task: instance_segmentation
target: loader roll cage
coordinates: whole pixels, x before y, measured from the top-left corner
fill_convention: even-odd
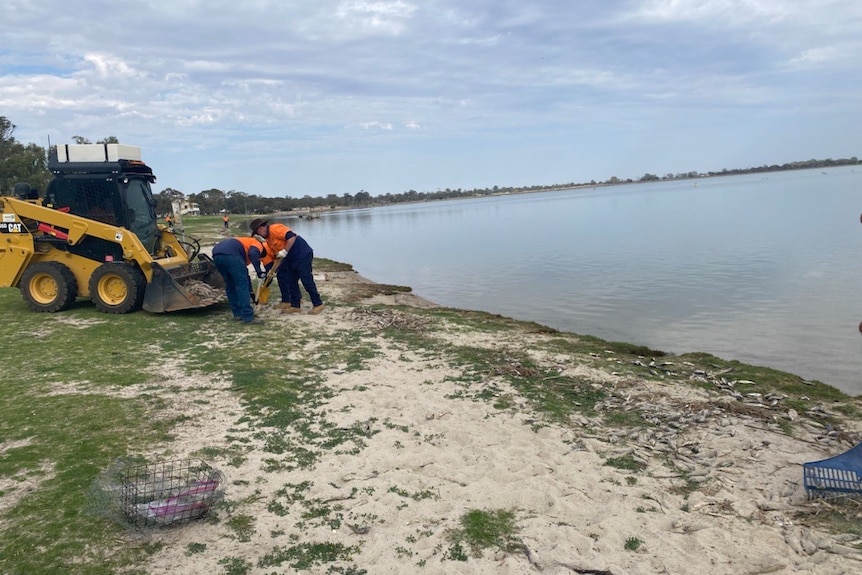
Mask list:
[[[156,253],[159,234],[155,209],[156,204],[150,184],[156,180],[149,167],[138,161],[121,160],[117,162],[107,162],[102,165],[98,174],[93,174],[93,163],[50,163],[49,167],[55,176],[50,183],[43,204],[80,216],[127,228],[136,235],[151,255]]]

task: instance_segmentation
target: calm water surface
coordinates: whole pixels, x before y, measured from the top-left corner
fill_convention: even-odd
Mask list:
[[[327,214],[316,220],[287,219],[289,224],[312,244],[318,256],[351,263],[360,274],[379,282],[411,286],[417,294],[446,306],[481,310],[536,322],[562,330],[634,343],[675,353],[702,351],[726,358],[777,368],[827,383],[854,395],[862,394],[862,337],[856,328],[862,319],[860,249],[862,245],[862,168],[838,168],[633,185],[414,204]]]

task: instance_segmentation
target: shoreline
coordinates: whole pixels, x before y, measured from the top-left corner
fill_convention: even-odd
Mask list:
[[[564,332],[494,314],[438,306],[397,286],[375,283],[346,265],[325,260],[315,267],[326,308],[320,315],[283,314],[271,303],[259,309],[265,326],[234,323],[227,305],[180,314],[100,314],[85,302],[62,313],[22,318],[19,294],[5,293],[4,320],[19,329],[3,334],[8,350],[27,350],[11,363],[5,412],[12,442],[0,442],[0,453],[19,465],[0,477],[0,550],[14,572],[57,572],[62,565],[116,572],[261,575],[298,570],[314,575],[412,573],[653,575],[657,573],[846,575],[862,566],[862,528],[858,521],[860,499],[807,500],[801,466],[845,452],[862,440],[862,401],[791,375],[700,354],[668,356],[643,347]],[[118,517],[83,514],[78,492],[118,457],[149,461],[202,460],[223,474],[225,498],[204,521],[142,532],[103,524]],[[116,354],[108,371],[102,361],[78,362],[92,350],[117,349],[119,342],[142,353]],[[31,338],[54,350],[48,363],[33,360]],[[79,453],[75,473],[65,471],[70,464],[64,453]]]
[[[410,306],[412,301],[419,307],[449,307],[414,293],[412,286],[395,286],[409,291],[398,294],[398,302]],[[831,387],[850,398],[862,399],[862,392],[854,395],[833,385],[808,377],[765,364],[750,364],[761,368],[784,372],[797,377],[807,382],[815,381],[819,384]],[[348,267],[360,283],[370,285],[386,286],[390,284],[381,283],[360,274],[354,270],[352,264],[345,262],[339,262],[315,255],[315,261],[324,261],[331,262],[338,267]],[[584,337],[600,337],[595,335],[564,331],[533,320],[516,320],[519,321],[532,322],[552,330]],[[676,352],[661,350],[663,355],[672,356],[707,353],[702,351],[694,351]],[[643,344],[636,344],[622,341],[628,345],[642,347],[650,347]],[[747,361],[733,358],[728,361],[738,361],[743,364]],[[212,246],[204,246],[203,250],[211,250]],[[256,281],[252,272],[252,281]],[[394,303],[387,300],[383,303]],[[860,324],[860,332],[862,332],[862,324]],[[318,275],[317,270],[314,275]]]
[[[374,490],[356,509],[371,509],[381,525],[371,527],[356,563],[377,572],[403,572],[408,563],[391,549],[400,544],[431,573],[452,572],[435,549],[446,548],[445,528],[467,509],[515,509],[519,518],[521,552],[499,550],[474,558],[474,573],[600,572],[614,575],[693,572],[707,574],[783,572],[839,575],[862,561],[862,534],[854,536],[808,521],[841,502],[809,501],[802,484],[802,464],[846,451],[862,438],[862,419],[844,414],[839,404],[803,399],[815,391],[799,383],[800,400],[771,384],[750,380],[747,366],[734,362],[717,363],[702,354],[651,357],[645,348],[610,343],[488,313],[446,308],[350,271],[320,270],[319,290],[334,303],[319,316],[281,316],[264,309],[271,321],[329,331],[360,330],[377,340],[380,356],[358,372],[329,371],[322,384],[338,391],[327,404],[329,413],[342,413],[337,424],[349,427],[370,418],[390,423],[356,457],[327,457],[313,473],[317,497],[334,496],[326,485]],[[531,396],[559,380],[583,388],[570,401],[586,401],[588,390],[601,391],[605,398],[592,409],[549,419]],[[463,368],[451,369],[459,348],[499,358],[497,367],[483,367],[475,383],[457,383]],[[437,496],[399,508],[383,495],[395,485],[407,492],[433,491]],[[427,543],[409,543],[416,529],[434,533]],[[311,340],[293,352],[299,358],[317,345]],[[858,415],[861,404],[852,398],[845,407]],[[399,345],[402,337],[406,343],[418,337],[427,344]],[[757,380],[774,372],[755,369]]]
[[[437,249],[418,270],[413,253],[422,254],[421,245],[409,242],[410,217],[429,225],[439,213],[463,213],[453,205],[444,211],[441,203],[436,209],[375,215],[366,209],[361,219],[377,249],[354,251],[367,240],[357,234],[354,219],[333,214],[328,224],[287,220],[301,233],[320,236],[318,253],[351,262],[372,280],[403,284],[414,288],[414,292],[450,306],[490,311],[550,325],[555,328],[608,339],[636,343],[672,353],[707,352],[723,357],[782,370],[831,385],[854,397],[862,395],[857,358],[856,322],[849,323],[839,304],[823,301],[804,307],[803,300],[787,290],[771,293],[772,285],[788,262],[769,268],[769,274],[747,267],[748,258],[731,264],[736,271],[725,280],[722,250],[706,250],[710,255],[701,266],[691,255],[676,263],[666,261],[667,256],[655,255],[654,259],[683,274],[687,280],[675,287],[673,275],[661,273],[665,266],[645,266],[632,259],[637,250],[604,255],[606,250],[588,251],[583,255],[557,241],[541,259],[559,281],[543,288],[521,270],[508,273],[505,259],[493,265],[475,253],[458,256],[457,248],[446,256],[466,265],[465,278],[453,279],[444,271],[452,266]],[[504,288],[508,282],[525,282],[527,301],[519,302]],[[823,275],[812,273],[794,281],[796,285],[823,288]],[[410,248],[406,253],[387,240],[389,220],[393,230]],[[466,214],[492,214],[495,204],[482,209],[478,203],[462,212]],[[579,279],[578,262],[603,270]],[[830,288],[837,294],[847,294],[853,282],[841,281]],[[511,214],[526,210],[510,202],[498,206],[502,213]],[[626,264],[620,271],[600,264],[607,257]],[[714,287],[726,282],[737,290],[731,296]],[[798,264],[816,271],[820,265],[815,258]],[[463,221],[453,228],[461,233],[470,233]],[[774,302],[765,309],[756,307],[760,300]],[[554,235],[568,236],[563,225]],[[325,231],[330,228],[338,234],[342,240]],[[747,273],[755,273],[751,281],[744,280]],[[467,280],[469,290],[458,286]],[[773,334],[766,325],[777,326]],[[441,273],[442,283],[433,277]],[[581,204],[571,199],[573,208]]]

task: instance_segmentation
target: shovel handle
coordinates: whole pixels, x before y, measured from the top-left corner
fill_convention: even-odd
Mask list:
[[[283,260],[283,258],[278,258],[262,280],[259,283],[255,295],[255,304],[264,303],[268,300],[268,294],[265,301],[261,302],[261,295],[264,289],[268,289],[275,276],[277,269]]]

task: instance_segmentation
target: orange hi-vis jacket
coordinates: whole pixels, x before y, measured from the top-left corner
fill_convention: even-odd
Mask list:
[[[287,235],[291,233],[291,229],[285,225],[277,223],[273,223],[268,225],[268,237],[266,238],[267,248],[267,252],[274,258],[278,252],[286,247],[287,239]]]
[[[242,244],[246,255],[246,263],[247,265],[252,263],[249,255],[249,251],[253,246],[259,250],[261,257],[261,262],[266,255],[267,257],[267,251],[263,244],[258,240],[252,237],[239,236],[234,238]]]

